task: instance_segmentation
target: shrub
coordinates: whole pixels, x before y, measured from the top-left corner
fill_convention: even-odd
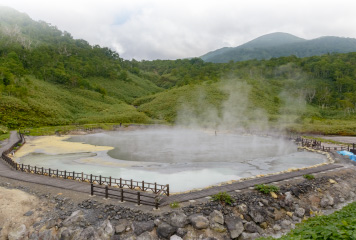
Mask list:
[[[312,180],[315,179],[315,176],[310,174],[307,174],[303,175],[304,178],[308,180]]]
[[[258,184],[257,186],[256,184],[254,188],[259,191],[263,193],[267,194],[271,192],[278,192],[279,190],[280,189],[276,186],[272,185]]]
[[[211,196],[213,201],[219,201],[221,203],[230,205],[235,201],[228,193],[224,192],[220,192],[216,194]]]
[[[174,209],[175,208],[176,208],[180,207],[179,202],[175,202],[177,201],[170,203],[170,207]]]

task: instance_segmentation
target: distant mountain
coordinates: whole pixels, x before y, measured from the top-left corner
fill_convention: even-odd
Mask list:
[[[207,62],[222,63],[232,61],[244,61],[254,59],[260,60],[278,57],[294,55],[298,57],[307,57],[326,54],[329,53],[341,53],[356,52],[356,39],[328,36],[310,40],[306,40],[287,33],[273,33],[262,36],[237,47],[225,47],[208,53],[200,57],[202,59]]]

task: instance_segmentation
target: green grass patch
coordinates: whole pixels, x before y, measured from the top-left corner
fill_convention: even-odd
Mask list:
[[[311,174],[307,174],[303,175],[304,178],[308,180],[312,180],[315,179],[315,176]]]
[[[9,138],[10,137],[10,133],[8,132],[9,133],[1,134],[0,135],[0,141],[2,141]]]
[[[179,208],[180,207],[179,202],[175,202],[177,201],[173,202],[169,204],[172,209]]]
[[[311,218],[297,225],[298,226],[286,235],[277,239],[286,240],[293,240],[316,239],[356,239],[356,201],[346,206],[340,210],[326,216],[319,216]],[[259,238],[260,240],[265,239],[275,239],[271,237],[266,238]]]
[[[258,184],[259,185],[255,185],[254,188],[259,191],[265,194],[267,194],[273,192],[278,192],[279,190],[280,189],[276,186],[272,185]]]
[[[216,194],[211,196],[212,197],[212,201],[217,201],[223,204],[227,204],[230,205],[234,202],[236,201],[227,193],[225,192],[220,192]]]

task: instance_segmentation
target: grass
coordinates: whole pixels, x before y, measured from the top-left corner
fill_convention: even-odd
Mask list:
[[[340,210],[326,216],[319,216],[311,218],[297,225],[295,229],[291,230],[288,234],[277,239],[286,240],[320,239],[356,239],[356,202],[354,202],[349,204]],[[275,238],[269,237],[267,238],[259,238],[260,240],[264,239],[268,239],[270,240]]]
[[[235,201],[228,193],[224,192],[220,192],[216,194],[211,196],[212,200],[213,201],[217,201],[223,204],[233,205],[231,204],[235,202]]]
[[[179,208],[180,207],[179,202],[175,202],[177,201],[173,202],[169,204],[172,209]]]
[[[272,185],[258,184],[259,185],[255,185],[254,188],[259,191],[265,194],[268,194],[272,192],[278,192],[279,190],[280,189],[276,186]]]
[[[302,176],[304,177],[304,178],[308,180],[311,180],[315,179],[315,176],[311,174],[307,174]]]
[[[8,132],[9,133],[0,134],[0,141],[2,141],[9,138],[10,137],[10,133]]]

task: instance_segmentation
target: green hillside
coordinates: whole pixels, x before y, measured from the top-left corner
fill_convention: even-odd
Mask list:
[[[302,58],[304,57],[317,56],[330,53],[341,53],[356,52],[356,39],[336,37],[323,37],[311,40],[307,40],[285,33],[273,33],[262,36],[240,46],[232,48],[224,48],[213,51],[201,56],[204,61],[218,63],[226,63],[230,61],[245,61],[253,59],[261,60],[293,55]]]

